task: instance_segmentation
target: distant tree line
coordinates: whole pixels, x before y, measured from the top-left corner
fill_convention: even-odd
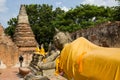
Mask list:
[[[53,11],[53,6],[46,4],[39,5],[37,4],[30,4],[32,5],[27,5],[25,6],[26,8],[29,19],[30,25],[35,35],[35,37],[38,43],[41,44],[43,43],[47,49],[48,44],[53,41],[53,36],[55,32],[54,29],[55,27],[63,31],[73,32],[79,29],[88,28],[92,26],[93,25],[99,24],[103,22],[112,21],[120,20],[120,8],[119,6],[113,7],[106,7],[102,6],[88,5],[89,4],[84,5],[80,4],[82,5],[77,6],[74,8],[72,8],[68,11],[67,12],[63,10],[59,7],[58,7],[54,10]],[[8,21],[8,25],[9,25],[5,30],[6,34],[11,35],[9,36],[13,37],[15,28],[17,24],[17,18],[12,18]]]

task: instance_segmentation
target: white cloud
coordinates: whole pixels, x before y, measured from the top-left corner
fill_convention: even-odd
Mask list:
[[[6,0],[0,0],[0,12],[5,12],[8,8],[7,9],[5,2],[6,4]]]
[[[67,11],[70,9],[65,6],[64,6],[62,7],[61,8],[61,9],[67,12]]]
[[[62,2],[56,2],[56,6],[58,6],[62,4]]]
[[[56,6],[61,8],[62,10],[67,11],[70,9],[68,8],[65,6],[64,6],[62,2],[56,2]]]
[[[114,0],[85,0],[81,3],[84,4],[93,4],[91,5],[95,4],[93,5],[104,6],[111,6],[109,7],[118,5],[118,2]]]

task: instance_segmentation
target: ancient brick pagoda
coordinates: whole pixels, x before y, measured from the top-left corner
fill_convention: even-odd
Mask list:
[[[15,43],[14,45],[14,43],[10,37],[11,36],[8,36],[4,33],[4,29],[2,25],[0,25],[0,67],[4,68],[7,67],[11,67],[15,65],[16,65],[16,64],[18,61],[18,52],[19,54],[18,47],[16,45]]]
[[[29,53],[33,52],[35,50],[37,43],[35,39],[34,35],[32,31],[29,23],[27,14],[25,8],[24,4],[23,6],[22,4],[21,6],[18,17],[18,23],[15,30],[14,39],[15,44],[17,45],[21,53],[19,54]]]
[[[15,43],[19,49],[19,56],[20,54],[24,56],[24,60],[25,64],[29,64],[30,60],[31,62],[32,57],[32,53],[34,52],[37,45],[37,40],[36,42],[35,37],[33,33],[28,20],[28,16],[26,12],[25,7],[24,5],[21,5],[18,17],[18,23],[15,30],[14,38],[13,39]]]
[[[21,5],[20,11],[18,17],[18,23],[16,27],[15,32],[13,39],[12,41],[11,37],[5,34],[4,29],[0,23],[0,64],[1,62],[0,67],[3,67],[4,64],[4,67],[8,67],[17,66],[15,65],[19,66],[18,62],[19,64],[19,62],[18,58],[20,54],[22,54],[24,58],[24,64],[26,64],[26,61],[28,65],[29,63],[30,62],[32,58],[31,59],[32,54],[35,50],[37,43],[35,39],[35,37],[32,31],[29,23],[27,14],[26,13],[25,6],[23,5]]]

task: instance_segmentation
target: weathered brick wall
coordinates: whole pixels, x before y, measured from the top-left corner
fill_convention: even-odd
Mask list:
[[[33,33],[28,20],[28,16],[26,12],[25,5],[21,5],[18,17],[18,22],[16,27],[15,32],[13,39],[15,44],[16,44],[19,49],[19,53],[24,56],[24,60],[25,64],[28,64],[31,60],[32,53],[34,52],[36,47],[38,44],[35,38],[35,35]]]
[[[18,47],[17,47],[9,36],[5,35],[3,27],[0,25],[0,61],[1,61],[7,66],[5,67],[10,67],[15,65],[18,61]]]
[[[87,29],[79,30],[73,33],[71,33],[72,38],[75,39],[82,36],[86,38],[95,44],[100,46],[109,47],[120,47],[120,21],[115,21],[117,22],[108,22],[100,24],[93,28],[93,27]]]

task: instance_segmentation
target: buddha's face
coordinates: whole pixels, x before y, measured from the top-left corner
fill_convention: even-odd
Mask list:
[[[53,39],[56,47],[61,50],[62,50],[65,44],[68,43],[68,39],[69,40],[66,34],[62,32],[58,32],[54,37]]]

